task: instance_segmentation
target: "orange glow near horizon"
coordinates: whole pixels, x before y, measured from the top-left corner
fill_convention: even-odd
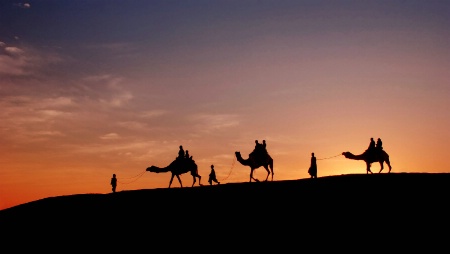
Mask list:
[[[166,166],[172,161],[168,158],[155,160],[155,163],[143,162],[102,164],[95,160],[89,161],[83,161],[82,166],[74,166],[75,162],[67,163],[62,162],[21,163],[15,171],[20,174],[4,174],[2,178],[3,183],[0,188],[2,194],[1,205],[2,209],[48,197],[67,195],[94,193],[106,194],[111,192],[109,181],[114,172],[118,178],[118,191],[160,188],[167,188],[170,180],[170,173],[158,173],[144,172],[149,165]],[[300,154],[282,152],[282,146],[274,144],[271,148],[269,139],[268,149],[274,160],[274,181],[310,178],[307,172],[309,166],[310,152],[305,150]],[[249,182],[250,168],[242,165],[234,159],[233,155],[225,156],[213,160],[198,158],[197,154],[194,149],[191,153],[199,166],[199,172],[202,177],[201,183],[206,185],[211,163],[215,165],[218,180],[223,184],[237,182]],[[366,174],[365,162],[346,159],[339,153],[328,153],[324,157],[319,149],[315,149],[315,153],[318,160],[318,177],[348,174]],[[447,172],[443,170],[432,170],[443,166],[441,164],[424,165],[419,162],[427,158],[412,160],[420,154],[401,154],[402,147],[397,145],[397,149],[386,150],[391,156],[392,172]],[[268,173],[262,167],[255,170],[254,177],[263,181]],[[192,176],[184,173],[181,177],[184,188],[192,185]],[[252,142],[248,142],[247,149],[240,149],[243,153],[245,159],[252,148]],[[379,172],[380,167],[379,163],[373,163],[371,169],[375,173]],[[180,188],[178,180],[174,178],[171,188]],[[387,173],[388,169],[387,164],[381,173]],[[363,149],[359,152],[354,148],[353,154],[359,154]],[[340,149],[346,151],[351,149]]]

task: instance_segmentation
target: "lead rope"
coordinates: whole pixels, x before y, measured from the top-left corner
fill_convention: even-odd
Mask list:
[[[129,184],[136,181],[141,177],[143,176],[143,175],[146,171],[145,169],[144,171],[135,176],[126,178],[122,178],[125,179],[135,179],[128,182],[123,182],[118,180],[119,183],[124,184]]]
[[[230,170],[227,176],[220,181],[222,181],[227,180],[225,179],[229,179],[228,178],[231,174],[232,170],[234,167],[236,160],[236,156],[234,156]]]
[[[334,158],[343,155],[341,154],[337,154],[337,155],[329,157],[317,159],[318,160],[322,160]]]

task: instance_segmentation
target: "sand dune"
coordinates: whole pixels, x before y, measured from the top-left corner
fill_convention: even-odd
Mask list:
[[[7,237],[13,240],[30,238],[43,241],[50,239],[77,247],[87,244],[107,248],[106,244],[116,239],[122,244],[132,244],[139,239],[145,238],[155,246],[160,245],[169,250],[183,243],[211,244],[219,238],[224,242],[226,237],[234,239],[226,248],[240,243],[245,245],[258,243],[259,248],[265,244],[281,244],[294,236],[308,235],[310,239],[341,239],[345,236],[366,238],[374,237],[390,239],[411,234],[428,236],[449,225],[449,215],[450,173],[382,173],[380,174],[357,174],[320,177],[316,179],[306,179],[264,182],[231,183],[219,185],[163,189],[148,189],[125,191],[108,194],[77,194],[66,196],[51,197],[27,203],[0,211],[0,225],[3,232],[8,232]],[[297,240],[304,242],[307,238]],[[169,237],[176,242],[168,241]]]

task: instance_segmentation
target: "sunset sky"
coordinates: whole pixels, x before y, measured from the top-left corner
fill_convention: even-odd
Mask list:
[[[115,173],[118,179],[117,191],[141,189],[168,188],[171,173],[158,174],[144,171],[151,165],[162,167],[169,165],[176,158],[180,144],[191,154],[198,165],[203,184],[207,184],[210,165],[214,164],[218,179],[222,184],[249,181],[250,168],[235,162],[234,151],[240,151],[245,159],[253,149],[255,140],[266,140],[268,152],[274,159],[274,180],[306,179],[312,151],[318,159],[318,177],[366,172],[364,162],[347,159],[340,154],[346,150],[360,155],[367,148],[371,137],[382,139],[384,148],[390,156],[393,172],[450,172],[450,123],[450,1],[416,0],[403,1],[237,0],[70,0],[36,0],[25,2],[1,0],[0,8],[0,209],[48,197],[88,193],[111,193],[110,178]],[[188,173],[181,177],[184,186],[191,187],[193,177]],[[267,171],[258,167],[254,177],[264,180]],[[371,169],[377,174],[381,165],[374,163]],[[172,188],[181,187],[175,177]]]

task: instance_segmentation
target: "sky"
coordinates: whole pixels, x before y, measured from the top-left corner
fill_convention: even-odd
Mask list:
[[[202,176],[201,183],[206,185],[212,163],[221,184],[250,181],[250,168],[236,161],[235,152],[239,150],[245,159],[254,148],[255,140],[266,140],[268,151],[274,161],[274,181],[308,178],[311,152],[318,158],[318,177],[347,174],[366,174],[365,162],[345,158],[341,152],[363,153],[372,138],[382,138],[384,150],[389,154],[393,172],[449,172],[450,114],[450,1],[422,0],[359,1],[343,0],[227,0],[38,0],[28,1],[2,0],[0,7],[0,210],[47,197],[89,193],[111,193],[110,178],[116,173],[118,180],[117,191],[168,188],[171,173],[155,173],[144,171],[151,166],[166,167],[176,158],[180,144],[192,155]],[[188,172],[180,177],[184,187],[192,186],[192,176]],[[264,168],[257,168],[254,177],[264,181],[267,174]],[[381,165],[374,163],[371,171],[378,173]],[[180,188],[175,177],[171,188]]]

